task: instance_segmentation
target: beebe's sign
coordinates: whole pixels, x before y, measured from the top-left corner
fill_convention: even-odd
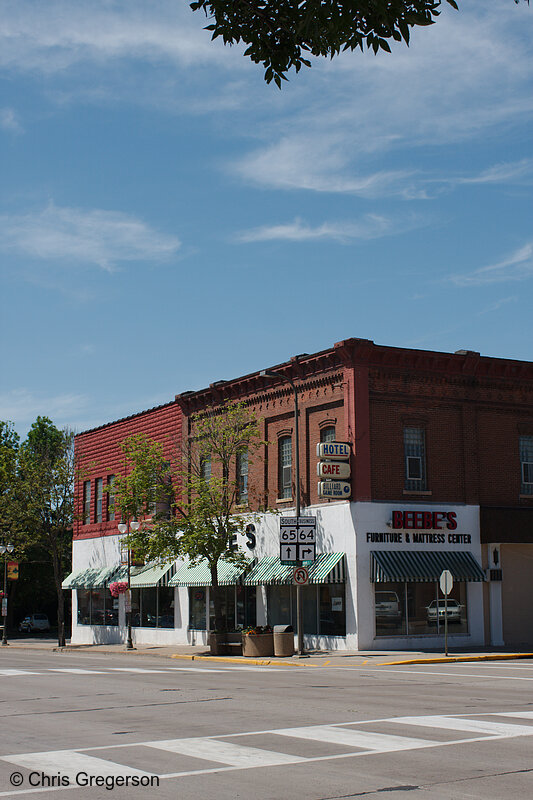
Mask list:
[[[322,442],[317,444],[317,456],[319,459],[326,458],[324,459],[348,460],[350,456],[350,446],[348,443],[340,442]]]

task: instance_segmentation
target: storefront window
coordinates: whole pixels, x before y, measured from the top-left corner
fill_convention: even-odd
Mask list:
[[[405,583],[380,583],[375,585],[375,604],[376,636],[406,635],[405,590]]]
[[[189,628],[196,630],[206,630],[206,588],[201,588],[189,587]]]
[[[319,630],[321,635],[346,637],[345,589],[345,584],[326,584],[318,587],[319,597]]]
[[[324,584],[302,586],[303,620],[303,630],[305,634],[331,636],[346,636],[345,584]],[[268,621],[270,625],[291,624],[296,631],[297,624],[297,610],[296,587],[290,586],[269,586],[267,591],[268,611]]]
[[[257,624],[256,603],[256,586],[248,587],[240,585],[235,587],[236,599],[236,619],[237,627],[243,627],[254,626]]]
[[[77,620],[79,625],[90,625],[90,591],[86,589],[77,589]]]
[[[220,587],[210,589],[210,603],[209,601],[210,612],[209,618],[210,624],[210,630],[215,630],[214,598],[217,592],[221,607],[220,614],[221,612],[223,630],[234,630],[236,622],[235,619],[235,586],[224,587]]]
[[[174,628],[174,589],[171,587],[165,587],[163,586],[158,588],[158,627],[169,628]]]
[[[108,589],[101,588],[92,590],[86,589],[77,589],[78,609],[78,624],[83,625],[101,625],[114,626],[118,625],[118,600],[114,599]]]
[[[375,614],[376,636],[408,636],[443,634],[445,618],[445,601],[437,582],[385,583],[375,583]],[[448,598],[447,609],[448,630],[450,634],[468,633],[466,594],[466,582],[456,582]]]
[[[141,589],[131,589],[131,625],[134,627],[139,627],[141,623]]]
[[[156,627],[157,617],[157,588],[155,587],[141,589],[141,627]]]

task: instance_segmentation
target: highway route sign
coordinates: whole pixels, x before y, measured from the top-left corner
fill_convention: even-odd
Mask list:
[[[314,561],[316,556],[316,517],[280,517],[280,560],[283,562]]]

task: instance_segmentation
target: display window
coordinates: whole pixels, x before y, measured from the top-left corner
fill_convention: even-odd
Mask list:
[[[391,583],[383,582],[374,584],[375,614],[376,636],[409,636],[443,634],[447,618],[449,634],[468,633],[467,600],[466,582],[455,582],[446,604],[437,582],[426,582]]]
[[[310,635],[337,636],[342,637],[346,636],[345,584],[322,584],[302,586],[303,619],[303,633]],[[296,631],[297,625],[297,612],[296,587],[289,585],[273,585],[267,587],[268,617],[269,625],[290,624]]]
[[[77,620],[79,625],[108,626],[118,626],[118,599],[112,597],[109,589],[102,588],[100,589],[77,589],[77,596],[78,607]]]

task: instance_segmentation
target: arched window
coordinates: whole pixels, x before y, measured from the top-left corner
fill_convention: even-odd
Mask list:
[[[248,503],[248,469],[249,465],[248,456],[248,451],[246,451],[237,454],[236,464],[237,478],[237,503],[241,505]]]
[[[279,439],[278,446],[278,456],[279,474],[278,478],[279,484],[279,490],[278,494],[280,499],[290,499],[292,496],[292,436],[285,436]]]
[[[320,432],[320,439],[321,443],[336,441],[336,433],[335,426],[327,426],[322,428]]]

